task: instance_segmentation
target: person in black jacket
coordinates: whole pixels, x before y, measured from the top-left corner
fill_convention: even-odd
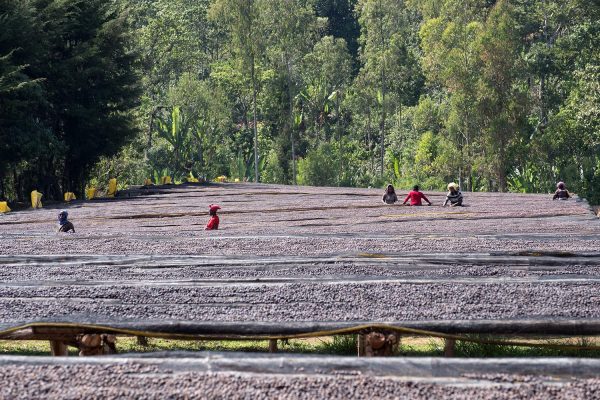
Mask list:
[[[58,217],[59,227],[59,232],[64,232],[66,233],[71,231],[75,233],[74,225],[69,221],[68,220],[68,212],[64,210],[59,213]]]

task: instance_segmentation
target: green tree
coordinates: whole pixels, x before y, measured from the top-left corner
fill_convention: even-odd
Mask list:
[[[57,1],[39,0],[37,4],[41,21],[48,33],[46,45],[47,79],[45,85],[48,92],[48,100],[52,105],[45,117],[47,125],[51,127],[54,135],[67,145],[64,163],[64,188],[83,193],[85,173],[101,156],[114,154],[135,135],[136,131],[130,112],[137,105],[140,92],[139,80],[135,70],[136,55],[130,51],[129,27],[126,17],[117,13],[111,5],[101,0]]]
[[[261,12],[267,36],[267,52],[272,63],[279,72],[285,77],[287,100],[287,118],[286,129],[289,133],[289,139],[291,148],[292,182],[296,185],[296,146],[294,100],[298,93],[300,75],[298,71],[303,56],[310,51],[317,36],[317,31],[319,23],[308,1],[272,0],[265,2]]]
[[[335,184],[338,173],[334,164],[330,162],[330,156],[333,152],[332,146],[327,143],[323,143],[314,149],[308,152],[305,158],[299,160],[298,167],[298,181],[300,185],[321,186],[331,186]]]
[[[0,198],[21,199],[23,189],[20,184],[22,173],[23,161],[35,161],[42,157],[53,138],[37,118],[43,99],[43,80],[31,78],[34,74],[32,66],[42,54],[41,42],[43,34],[36,20],[35,11],[29,2],[13,0],[1,0],[0,5]],[[8,178],[12,178],[12,182],[8,183]],[[33,175],[39,171],[31,171]]]
[[[302,94],[307,114],[312,116],[312,120],[315,125],[316,136],[318,140],[323,127],[328,128],[327,123],[329,118],[335,120],[335,135],[338,141],[341,136],[341,124],[342,120],[341,109],[343,98],[350,85],[352,62],[345,43],[344,39],[336,39],[331,36],[325,36],[315,45],[311,52],[305,55],[301,72],[305,86],[305,90]],[[329,141],[330,137],[325,134],[323,138]]]
[[[260,23],[260,12],[263,0],[216,0],[211,6],[210,14],[214,20],[220,21],[224,25],[228,27],[231,40],[231,52],[241,60],[240,64],[245,73],[249,75],[252,91],[252,108],[253,122],[252,127],[254,135],[254,172],[255,182],[259,181],[258,164],[259,166],[258,146],[257,94],[258,88],[257,65],[264,54],[263,41],[263,30]]]
[[[406,6],[403,0],[358,0],[356,8],[361,29],[360,43],[361,47],[361,60],[363,64],[360,74],[366,75],[364,79],[375,89],[380,110],[379,115],[380,159],[380,172],[382,177],[385,170],[385,154],[386,132],[389,115],[395,113],[402,105],[416,101],[422,81],[417,62],[412,45],[414,41],[414,28],[417,22],[415,17]]]
[[[353,69],[358,69],[358,62],[360,27],[354,12],[357,0],[316,0],[314,6],[319,17],[326,17],[328,22],[325,34],[325,36],[331,36],[342,39],[346,42],[350,54],[352,58]]]
[[[527,99],[526,94],[517,83],[523,69],[520,61],[519,36],[513,7],[505,0],[501,0],[496,3],[490,12],[483,29],[479,44],[479,50],[482,66],[478,89],[478,98],[480,114],[482,118],[482,132],[485,140],[486,164],[490,166],[489,177],[497,180],[497,186],[502,191],[507,191],[507,176],[511,168],[511,157],[510,150],[518,141],[519,132],[526,132],[525,123],[525,115]]]
[[[468,190],[473,187],[472,176],[472,168],[478,143],[477,138],[482,126],[479,115],[476,111],[478,104],[476,95],[478,82],[481,71],[481,58],[478,50],[478,43],[483,27],[481,20],[484,8],[481,2],[472,0],[465,3],[453,0],[447,0],[441,10],[439,16],[427,20],[420,29],[423,51],[422,63],[425,74],[431,82],[442,86],[449,95],[449,113],[446,122],[448,133],[459,150],[462,158],[461,167],[457,174],[461,182],[465,181]]]

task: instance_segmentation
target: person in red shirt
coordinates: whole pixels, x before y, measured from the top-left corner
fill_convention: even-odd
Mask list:
[[[413,206],[422,206],[422,199],[426,201],[430,207],[432,204],[423,193],[419,191],[419,185],[414,185],[413,190],[409,192],[402,205],[406,205],[407,202],[410,198],[410,205]]]
[[[211,217],[208,223],[205,228],[205,230],[217,230],[219,225],[219,218],[217,215],[217,210],[221,209],[221,207],[213,204],[209,206],[209,214]]]

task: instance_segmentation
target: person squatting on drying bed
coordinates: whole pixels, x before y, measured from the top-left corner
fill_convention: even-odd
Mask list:
[[[554,200],[566,200],[570,198],[571,197],[569,193],[566,189],[564,182],[560,181],[557,185],[557,189],[554,194],[553,199]]]
[[[68,212],[64,210],[60,212],[58,216],[59,228],[58,232],[66,232],[64,233],[71,231],[75,233],[74,225],[69,221],[68,220]]]
[[[395,192],[394,188],[390,183],[387,187],[385,194],[383,196],[382,201],[387,204],[393,204],[397,202],[398,200],[397,194]]]
[[[430,207],[432,204],[423,193],[419,191],[419,185],[414,185],[413,190],[409,192],[402,205],[406,205],[407,202],[410,198],[410,205],[413,206],[422,206],[422,199],[426,201]]]
[[[205,228],[205,230],[217,230],[219,226],[219,218],[217,214],[217,210],[221,209],[221,207],[217,205],[211,204],[213,205],[209,205],[209,214],[211,217],[208,223]]]
[[[444,208],[449,202],[451,207],[462,206],[463,201],[463,197],[458,185],[453,182],[447,185],[449,191],[446,196],[446,199],[443,204]]]

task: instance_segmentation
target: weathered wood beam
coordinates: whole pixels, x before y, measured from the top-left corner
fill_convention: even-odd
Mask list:
[[[278,344],[276,339],[270,339],[269,342],[269,353],[277,353],[278,351]]]
[[[444,356],[447,357],[454,357],[455,355],[455,351],[456,341],[453,339],[445,339],[444,342]]]

